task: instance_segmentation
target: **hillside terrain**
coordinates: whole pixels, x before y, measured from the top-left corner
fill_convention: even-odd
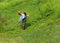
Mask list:
[[[0,0],[0,43],[60,43],[60,0]],[[29,18],[28,18],[26,26],[27,26],[25,30],[22,30],[21,26],[21,22],[20,24],[18,24],[19,16],[17,13],[18,11],[27,12],[25,13],[29,14]]]

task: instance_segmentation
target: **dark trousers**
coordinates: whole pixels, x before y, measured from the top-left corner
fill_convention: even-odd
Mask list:
[[[26,27],[26,19],[25,17],[22,21],[22,29],[24,30]]]

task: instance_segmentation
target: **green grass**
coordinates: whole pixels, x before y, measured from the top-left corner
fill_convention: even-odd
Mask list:
[[[18,0],[20,1],[16,0],[0,0],[0,43],[60,43],[60,0]],[[19,14],[18,16],[17,11],[19,11],[19,10],[23,12],[28,12],[26,13],[30,15],[30,16],[28,20],[27,21],[27,28],[24,30],[23,31],[20,25],[22,24],[17,24],[17,23],[19,19]]]

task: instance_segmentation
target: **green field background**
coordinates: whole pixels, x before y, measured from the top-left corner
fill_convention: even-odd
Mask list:
[[[0,43],[60,43],[60,0],[0,0]],[[19,11],[26,12],[29,16],[29,18],[27,20],[27,25],[25,26],[27,26],[25,30],[22,30],[21,26],[21,22],[20,24],[18,24],[19,16],[17,13]]]

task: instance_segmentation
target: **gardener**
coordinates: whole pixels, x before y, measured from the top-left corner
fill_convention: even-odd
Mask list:
[[[25,13],[27,12],[22,13],[24,12],[18,11],[19,16],[20,14],[19,24],[21,20],[22,24],[22,29],[25,29],[26,27],[26,22],[28,16],[30,16]]]

